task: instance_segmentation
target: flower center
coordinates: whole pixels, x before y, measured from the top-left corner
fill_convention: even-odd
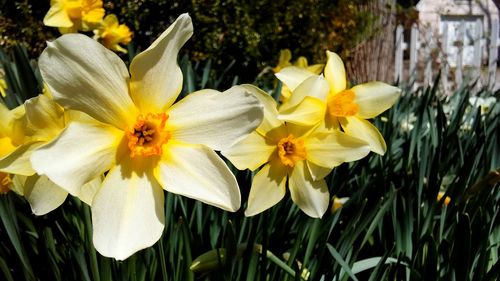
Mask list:
[[[130,150],[130,156],[134,157],[138,155],[142,156],[161,155],[163,151],[161,146],[169,141],[170,133],[165,130],[165,124],[168,118],[168,114],[162,113],[152,114],[154,113],[149,113],[146,115],[140,114],[137,118],[135,124],[127,129],[126,133],[128,140],[128,146]]]
[[[286,166],[293,167],[297,161],[304,160],[306,159],[306,150],[304,145],[304,141],[301,139],[295,139],[293,135],[289,133],[289,136],[281,139],[278,143],[278,154],[282,163]]]
[[[333,116],[340,117],[353,116],[357,114],[359,110],[358,105],[354,102],[355,96],[354,91],[350,90],[345,90],[328,98],[328,112]]]

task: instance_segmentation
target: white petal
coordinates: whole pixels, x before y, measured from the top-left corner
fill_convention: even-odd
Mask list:
[[[321,218],[328,208],[329,202],[329,192],[326,184],[324,180],[313,181],[313,180],[305,164],[305,161],[298,161],[293,169],[289,179],[289,188],[293,202],[298,205],[299,208],[312,218]]]
[[[36,149],[42,145],[41,141],[34,143],[29,143],[18,147],[7,155],[3,156],[0,160],[0,171],[2,172],[21,175],[28,176],[33,175],[35,172],[30,162],[30,158],[32,154]]]
[[[126,67],[119,57],[96,41],[86,36],[79,34],[65,34],[49,44],[40,56],[39,65],[42,76],[56,101],[66,108],[82,111],[100,121],[122,128],[135,121],[138,112],[128,93],[128,83],[129,75]]]
[[[300,84],[298,86],[293,92],[289,99],[281,105],[279,109],[280,113],[285,110],[288,110],[297,106],[301,102],[308,96],[316,98],[322,102],[326,104],[326,99],[329,92],[329,88],[328,83],[324,77],[320,75],[314,75],[309,77]]]
[[[240,170],[249,169],[252,171],[258,168],[268,161],[271,156],[276,150],[276,143],[273,143],[255,131],[236,143],[228,149],[221,152],[224,156],[230,160],[234,166]]]
[[[371,151],[368,143],[339,131],[329,131],[327,132],[315,132],[305,139],[305,145],[307,149],[307,160],[314,163],[314,164],[328,168],[332,168],[339,165],[341,163],[355,161],[365,157]]]
[[[294,66],[289,66],[291,67],[286,67],[284,68],[279,72],[275,74],[278,79],[284,84],[292,91],[294,91],[296,87],[309,77],[314,75],[316,74],[303,68],[298,67]]]
[[[150,47],[136,56],[132,61],[130,66],[131,80],[130,84],[132,97],[136,103],[143,112],[161,112],[172,105],[176,99],[182,88],[183,78],[181,70],[178,65],[177,58],[180,49],[191,36],[193,32],[193,28],[191,20],[188,14],[181,14],[175,22],[154,41]]]
[[[39,174],[46,175],[55,183],[66,190],[73,195],[77,195],[81,187],[86,183],[96,178],[109,169],[114,162],[117,148],[124,133],[111,126],[100,123],[86,123],[72,122],[61,134],[57,139],[34,152],[31,159],[34,170]]]
[[[324,72],[326,78],[330,86],[330,92],[334,94],[338,93],[346,89],[346,74],[344,65],[342,59],[335,53],[327,51],[327,63],[325,67]]]
[[[51,181],[45,176],[34,175],[27,178],[24,184],[24,195],[30,204],[32,210],[34,214],[39,216],[46,214],[50,212],[58,207],[63,204],[68,194],[65,190],[61,188]]]
[[[140,250],[151,246],[158,241],[162,234],[164,227],[164,194],[162,189],[148,170],[134,171],[127,162],[111,169],[104,181],[102,186],[96,194],[92,203],[93,239],[94,245],[97,251],[104,256],[123,260]]]
[[[235,86],[230,89],[222,93],[214,90],[202,90],[191,94],[187,96],[182,100],[174,105],[168,113],[169,117],[167,125],[172,134],[172,138],[185,142],[193,144],[203,144],[215,150],[222,150],[227,148],[254,130],[261,124],[263,117],[263,108],[259,101],[251,94],[242,87]]]
[[[201,201],[207,204],[215,206],[228,211],[235,211],[239,209],[241,202],[241,197],[237,182],[234,176],[219,156],[212,150],[205,146],[201,145],[192,145],[175,142],[169,142],[164,148],[164,153],[158,167],[155,171],[155,175],[159,182],[167,191],[178,194]]]
[[[249,194],[248,203],[245,213],[246,216],[253,216],[262,212],[270,208],[282,200],[286,193],[286,187],[285,189],[287,175],[286,170],[282,164],[278,160],[264,166],[253,178],[251,189]]]
[[[309,96],[304,98],[301,102],[294,107],[287,110],[280,110],[279,119],[285,121],[296,124],[308,126],[312,126],[319,123],[324,120],[325,113],[326,109],[326,104],[322,101],[314,97]]]
[[[383,156],[387,150],[385,141],[383,137],[376,127],[368,121],[354,116],[354,117],[339,118],[342,127],[346,133],[350,135],[368,143],[372,151]]]
[[[359,117],[366,119],[374,118],[383,112],[388,109],[396,102],[400,95],[401,91],[399,88],[392,86],[382,82],[375,81],[358,85],[352,88],[355,93],[355,102],[359,107],[359,111],[357,115]]]

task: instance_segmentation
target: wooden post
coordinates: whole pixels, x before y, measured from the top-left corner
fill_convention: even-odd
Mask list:
[[[442,71],[441,75],[441,79],[443,87],[444,93],[448,95],[451,94],[451,90],[449,86],[448,77],[449,72],[448,53],[449,49],[448,38],[448,24],[445,23],[443,26],[443,31],[441,41],[442,39],[442,55],[441,64],[442,66],[441,71]]]
[[[434,46],[432,36],[432,30],[429,29],[431,28],[426,28],[425,35],[425,41],[426,39],[424,51],[425,56],[424,57],[425,63],[424,78],[424,82],[425,86],[427,86],[432,85],[433,79],[432,65],[433,61],[432,56],[432,50]]]
[[[410,51],[409,72],[409,78],[410,84],[413,83],[415,89],[415,84],[417,75],[416,74],[417,54],[418,29],[416,24],[413,24],[411,30],[410,47]]]
[[[456,87],[458,88],[462,85],[463,81],[463,52],[465,41],[465,36],[464,38],[465,32],[465,22],[461,21],[456,38],[457,38],[458,49],[457,54],[457,59],[455,73],[455,79]]]
[[[403,34],[404,29],[402,25],[398,25],[396,31],[395,61],[395,82],[401,83],[403,79],[403,54],[404,50],[403,45],[404,44],[403,39],[404,39]]]
[[[496,73],[498,56],[499,38],[499,24],[498,19],[492,22],[490,38],[489,52],[488,71],[488,87],[490,90],[494,90],[496,82]]]
[[[482,23],[481,19],[477,19],[475,25],[475,36],[474,40],[473,67],[474,69],[473,74],[472,81],[476,81],[477,79],[476,85],[476,89],[480,89],[481,79],[481,72],[482,50],[481,45],[482,35]]]

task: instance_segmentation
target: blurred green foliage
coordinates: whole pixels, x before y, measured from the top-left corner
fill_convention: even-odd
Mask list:
[[[103,1],[107,13],[115,13],[121,22],[130,26],[134,34],[132,49],[138,51],[147,48],[154,39],[172,23],[179,14],[187,12],[192,16],[195,32],[183,50],[189,54],[190,59],[197,61],[212,59],[214,68],[221,70],[233,61],[235,63],[229,73],[240,76],[240,80],[250,82],[265,66],[274,66],[277,62],[280,49],[291,49],[295,58],[301,55],[307,57],[311,63],[324,61],[326,49],[344,54],[363,38],[376,17],[359,8],[366,0],[295,0],[291,1],[279,0],[262,0],[248,1],[226,0],[157,1],[151,0],[118,0],[114,1]],[[49,0],[21,0],[11,1],[1,0],[0,31],[2,35],[0,46],[9,49],[15,42],[27,45],[31,58],[37,58],[45,46],[45,41],[54,39],[59,35],[56,29],[43,26],[42,20],[49,7]]]

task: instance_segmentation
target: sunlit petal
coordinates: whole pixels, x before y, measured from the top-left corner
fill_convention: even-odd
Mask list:
[[[382,82],[375,81],[358,85],[352,88],[355,93],[355,102],[359,107],[359,111],[357,116],[362,118],[367,119],[373,118],[391,107],[396,101],[399,98],[401,91],[399,88],[392,86]]]
[[[8,154],[3,156],[0,160],[0,171],[7,173],[22,175],[27,176],[33,175],[35,172],[30,162],[30,158],[33,152],[43,144],[39,142],[34,143],[30,143],[16,147],[13,151]]]
[[[233,146],[221,152],[224,156],[230,160],[234,166],[240,170],[249,169],[252,171],[261,166],[268,161],[270,157],[276,150],[276,143],[271,142],[260,134],[256,132],[251,132],[248,136],[234,144]]]
[[[40,216],[48,213],[63,204],[68,194],[65,190],[61,188],[51,181],[45,176],[34,175],[29,177],[28,177],[24,183],[24,195],[30,204],[32,210],[34,214]]]
[[[316,74],[303,68],[298,67],[294,66],[289,66],[291,67],[286,67],[284,68],[279,72],[275,74],[278,79],[284,84],[292,91],[294,91],[296,87],[309,77],[314,75]]]
[[[323,76],[319,75],[314,75],[309,77],[300,84],[298,86],[293,92],[289,99],[281,105],[279,110],[280,112],[284,111],[289,110],[295,107],[307,97],[313,97],[325,103],[327,96],[329,92],[329,88],[328,84],[326,80]]]
[[[86,183],[96,178],[109,169],[115,161],[115,156],[118,145],[124,133],[111,126],[100,123],[88,123],[72,122],[61,134],[57,139],[34,152],[31,158],[32,165],[38,174],[46,175],[55,183],[69,192],[74,195],[78,194],[80,188]]]
[[[172,105],[176,99],[182,88],[183,76],[177,62],[177,56],[180,49],[191,36],[193,32],[193,28],[191,18],[186,14],[182,14],[179,18],[153,42],[150,47],[136,56],[132,61],[130,66],[131,80],[130,86],[133,99],[142,111],[151,112],[161,112]]]
[[[332,170],[332,168],[323,167],[315,164],[313,162],[307,161],[307,166],[311,175],[311,176],[314,181],[320,180],[326,177]],[[336,166],[340,165],[342,163],[338,162]]]
[[[350,135],[366,142],[369,144],[371,151],[381,155],[385,154],[387,147],[384,138],[376,127],[368,121],[357,117],[347,117],[345,118],[339,118],[342,127],[346,133]]]
[[[329,131],[327,132],[315,132],[305,139],[305,144],[307,148],[307,160],[314,163],[314,164],[328,168],[333,168],[344,162],[349,162],[361,159],[367,155],[371,151],[368,143],[339,131]]]
[[[258,99],[241,87],[235,86],[230,89],[222,93],[214,90],[202,90],[188,95],[184,99],[177,103],[168,111],[169,117],[167,124],[168,129],[172,134],[172,138],[185,142],[195,144],[203,144],[215,150],[222,150],[227,148],[254,130],[262,122],[263,116],[263,109]]]
[[[294,167],[289,179],[289,188],[293,202],[305,213],[311,217],[317,218],[321,218],[328,208],[329,202],[329,194],[327,186],[324,180],[313,181],[313,180],[304,161],[298,161]]]
[[[234,176],[223,161],[214,151],[203,145],[192,145],[175,142],[169,142],[165,147],[164,153],[155,172],[155,176],[161,184],[167,191],[189,197],[220,208],[229,211],[235,211],[239,209],[241,202],[241,197],[237,182]]]
[[[285,168],[278,160],[265,165],[253,178],[252,184],[249,195],[247,207],[245,211],[245,216],[253,216],[262,212],[270,208],[282,200],[286,193],[285,187],[287,174]]]
[[[116,166],[108,173],[101,187],[96,194],[92,203],[93,240],[96,250],[104,256],[123,260],[140,250],[151,246],[159,240],[164,228],[164,193],[161,187],[149,172],[141,167],[133,167],[137,163],[122,163],[122,165]]]
[[[334,94],[342,91],[346,89],[346,74],[344,65],[342,59],[335,53],[327,51],[327,63],[325,67],[324,72],[326,78],[330,86],[330,92]]]
[[[39,65],[42,76],[56,101],[66,108],[80,110],[100,121],[111,124],[119,128],[124,128],[135,120],[138,112],[128,93],[128,83],[129,75],[126,66],[118,56],[95,41],[86,36],[79,34],[66,34],[51,42],[43,52],[39,60]]]
[[[321,100],[317,98],[308,96],[304,98],[301,102],[294,107],[287,110],[280,110],[280,115],[277,117],[281,120],[292,123],[301,125],[310,126],[317,124],[324,120],[325,113],[326,109],[326,104]]]

